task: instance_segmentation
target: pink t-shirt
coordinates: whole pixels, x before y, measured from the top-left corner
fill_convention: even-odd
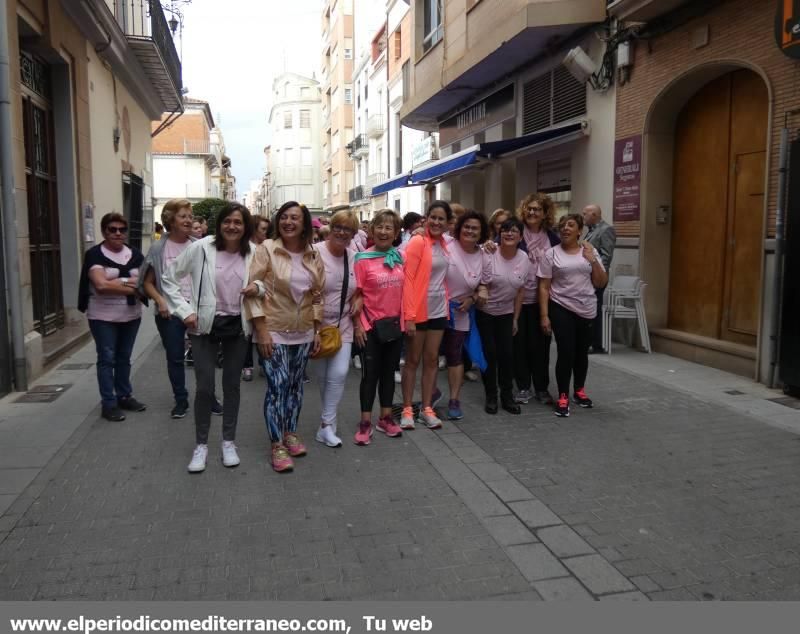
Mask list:
[[[452,242],[449,246],[450,259],[447,274],[447,287],[449,291],[451,300],[457,300],[473,294],[481,280],[483,267],[483,254],[479,248],[473,253],[466,253],[458,242]],[[454,330],[465,332],[469,330],[469,314],[454,310]]]
[[[323,317],[322,326],[338,325],[344,343],[353,343],[353,323],[350,315],[351,305],[351,299],[357,288],[354,267],[354,253],[351,249],[346,251],[346,256],[336,257],[330,251],[326,241],[313,245],[315,250],[319,253],[323,263],[325,274]],[[348,284],[344,309],[340,318],[341,296],[343,286],[344,268],[344,257],[348,257]]]
[[[500,247],[493,254],[483,253],[484,263],[482,277],[482,283],[488,287],[489,298],[487,303],[481,310],[488,314],[496,316],[513,313],[515,299],[519,290],[524,284],[528,275],[529,263],[527,255],[522,250],[517,250],[511,259],[507,259],[502,256]]]
[[[310,273],[303,263],[303,253],[296,253],[288,252],[291,258],[291,269],[289,283],[291,293],[294,300],[299,306],[302,302],[304,297],[311,289],[312,279]],[[293,331],[271,332],[272,339],[276,343],[286,345],[294,345],[314,342],[314,331],[313,328],[306,331]]]
[[[94,285],[90,283],[90,294],[87,312],[88,319],[120,323],[131,321],[141,317],[141,303],[137,300],[134,305],[128,305],[127,295],[104,295],[98,294]],[[126,246],[119,252],[115,252],[101,245],[101,251],[105,257],[118,264],[123,265],[127,264],[132,256],[132,250]],[[119,275],[118,269],[96,265],[90,268],[103,270],[107,280],[117,279]],[[138,269],[131,269],[131,276],[138,276]]]
[[[363,309],[360,315],[360,321],[366,332],[372,328],[372,322],[381,318],[401,316],[402,312],[402,292],[404,281],[404,272],[403,265],[397,265],[392,268],[386,267],[382,258],[361,259],[356,262],[354,267],[357,286],[362,291],[363,301]],[[367,251],[375,251],[374,246]]]
[[[239,253],[230,253],[224,250],[216,252],[215,272],[216,294],[216,315],[241,315],[241,291],[244,286],[245,276],[245,258]]]
[[[594,286],[591,280],[592,265],[583,257],[581,250],[574,254],[569,254],[565,252],[561,245],[557,245],[546,252],[539,265],[538,276],[545,279],[551,279],[550,294],[550,299],[581,317],[592,320],[596,315],[597,309],[597,303]],[[602,268],[602,262],[595,248],[595,255]]]
[[[428,320],[445,317],[448,315],[446,279],[449,262],[449,257],[438,241],[432,245],[432,254],[430,280],[429,280],[427,296],[427,316]]]
[[[538,277],[537,277],[539,262],[547,250],[551,248],[549,237],[547,231],[541,231],[534,233],[525,227],[523,237],[528,251],[529,267],[529,272],[524,286],[523,295],[523,304],[531,304],[537,302],[538,292]]]
[[[187,240],[181,243],[176,242],[166,238],[162,252],[163,264],[163,269],[166,271],[170,264],[191,244],[191,240]],[[187,302],[191,301],[192,293],[192,283],[191,276],[188,275],[183,277],[179,280],[181,295]]]

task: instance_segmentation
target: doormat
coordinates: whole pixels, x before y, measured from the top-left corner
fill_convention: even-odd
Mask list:
[[[64,364],[57,369],[60,371],[72,371],[89,369],[95,365],[94,363],[71,363],[67,364]]]
[[[26,393],[14,400],[15,403],[46,403],[53,402],[71,386],[71,384],[55,384],[51,385],[42,385],[32,388]]]
[[[800,410],[800,399],[795,398],[790,396],[771,399],[767,399],[768,401],[776,403],[787,407],[793,409]]]

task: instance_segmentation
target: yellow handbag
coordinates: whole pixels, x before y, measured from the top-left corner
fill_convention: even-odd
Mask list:
[[[339,320],[336,326],[332,325],[322,327],[319,331],[320,341],[320,347],[318,352],[313,358],[318,359],[329,358],[338,353],[342,346],[341,332],[339,328],[345,306],[349,280],[349,272],[348,253],[345,251],[344,260],[344,272],[340,304],[340,311]]]

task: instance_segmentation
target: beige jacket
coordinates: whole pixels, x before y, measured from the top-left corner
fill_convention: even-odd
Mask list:
[[[303,298],[299,305],[295,301],[290,288],[291,257],[280,238],[267,240],[257,247],[250,269],[250,282],[255,282],[267,291],[263,298],[246,298],[244,302],[245,315],[248,320],[265,316],[267,329],[271,332],[303,332],[312,329],[315,321],[321,322],[323,313],[322,292],[324,285],[324,269],[322,260],[312,247],[308,246],[303,255],[303,263],[311,276],[311,289]]]

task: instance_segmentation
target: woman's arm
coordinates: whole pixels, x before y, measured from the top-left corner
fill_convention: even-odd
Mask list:
[[[513,316],[513,321],[512,334],[516,335],[518,331],[518,323],[523,303],[523,289],[524,288],[520,287],[515,298]]]
[[[549,318],[549,303],[551,280],[550,278],[541,278],[540,276],[538,283],[538,300],[540,315],[540,326],[545,335],[550,335],[552,332],[551,324]]]
[[[402,297],[403,299],[403,312],[406,325],[406,335],[413,336],[416,330],[415,326],[416,322],[416,301],[418,293],[417,284],[417,275],[421,262],[425,238],[420,236],[415,236],[409,241],[404,260],[404,280]]]
[[[582,252],[583,256],[591,265],[591,279],[592,283],[595,288],[604,288],[608,282],[608,275],[604,268],[600,259],[598,251],[588,242],[584,242]]]
[[[89,278],[97,293],[101,295],[122,295],[127,296],[136,294],[137,278],[116,278],[110,280],[106,278],[104,269],[101,267],[94,267],[89,270]]]
[[[167,319],[170,315],[166,299],[158,292],[155,282],[155,273],[153,268],[149,266],[143,281],[143,289],[146,295],[156,303],[159,315],[163,318]]]

